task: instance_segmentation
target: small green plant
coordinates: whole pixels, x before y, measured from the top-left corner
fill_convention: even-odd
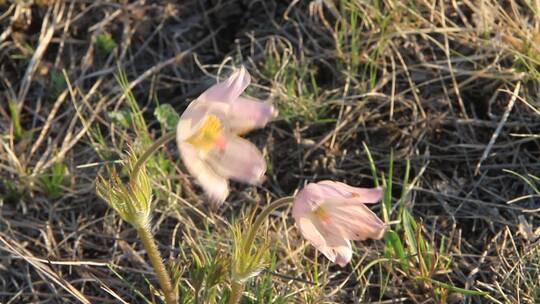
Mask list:
[[[50,85],[50,94],[52,98],[57,98],[65,89],[67,85],[66,80],[63,73],[58,71],[59,70],[52,70],[50,74],[50,78],[51,82]]]
[[[371,4],[362,3],[357,1],[343,0],[339,1],[342,18],[336,24],[335,44],[337,53],[337,64],[339,70],[343,70],[348,72],[349,77],[356,79],[355,82],[365,89],[372,89],[375,85],[377,78],[377,72],[380,67],[379,58],[387,45],[387,40],[385,37],[392,20],[392,14],[387,10],[382,9],[378,1]],[[364,52],[366,56],[361,56]]]
[[[392,276],[401,277],[412,282],[416,288],[431,291],[433,298],[438,303],[446,303],[450,293],[481,296],[486,294],[481,291],[465,289],[456,286],[447,278],[449,282],[444,282],[441,278],[452,271],[452,258],[450,250],[452,240],[443,238],[439,242],[426,238],[421,222],[417,221],[405,205],[409,186],[410,164],[407,160],[402,185],[402,191],[396,207],[392,206],[392,199],[394,168],[393,152],[390,154],[389,171],[386,179],[382,173],[380,180],[375,168],[375,164],[367,146],[363,144],[369,160],[376,185],[377,187],[381,179],[385,192],[381,203],[384,220],[388,223],[395,223],[394,227],[390,226],[385,235],[384,259],[380,261],[386,270],[387,276],[381,276],[381,299]]]
[[[3,199],[8,202],[17,202],[23,197],[24,193],[24,192],[15,181],[4,179],[5,180],[0,180],[0,190],[5,192],[0,197],[2,199]]]
[[[106,32],[105,32],[98,34],[96,38],[96,45],[98,49],[102,52],[107,55],[111,53],[117,46],[117,44],[112,37],[110,33]]]
[[[111,111],[107,113],[108,117],[116,124],[126,129],[130,127],[132,120],[131,116],[131,112],[128,110],[118,110],[116,111]]]
[[[15,140],[19,140],[23,134],[23,129],[21,125],[19,113],[17,108],[17,104],[16,101],[12,100],[8,100],[8,106],[11,118],[11,122],[15,139]]]
[[[317,78],[318,69],[314,63],[308,60],[294,57],[288,49],[286,45],[282,45],[278,42],[272,41],[268,43],[269,54],[266,58],[262,72],[267,78],[272,79],[278,95],[276,103],[281,117],[288,121],[293,120],[298,120],[318,123],[332,121],[327,119],[329,107],[320,100],[320,90]]]
[[[52,165],[48,173],[43,175],[39,178],[41,186],[44,189],[48,196],[54,199],[58,198],[63,194],[62,188],[66,183],[66,178],[68,171],[67,167],[64,163],[58,162]]]
[[[191,248],[192,253],[190,257],[191,262],[191,266],[189,269],[189,277],[190,285],[194,288],[189,293],[193,303],[217,303],[219,287],[219,285],[225,283],[228,277],[229,261],[225,251],[221,249],[206,248],[201,244],[192,244]]]
[[[21,60],[24,64],[27,64],[30,60],[34,54],[35,50],[31,45],[27,43],[23,43],[21,48],[20,49],[20,53],[18,53],[11,55],[11,59],[17,60]]]
[[[170,131],[175,129],[180,117],[178,114],[170,104],[161,104],[163,105],[158,105],[154,111],[154,114],[156,118],[160,123],[165,130]]]

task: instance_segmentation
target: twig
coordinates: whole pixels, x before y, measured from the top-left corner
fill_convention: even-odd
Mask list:
[[[482,162],[486,159],[490,152],[503,127],[505,124],[514,105],[518,95],[521,86],[521,82],[518,82],[512,94],[512,96],[508,104],[502,117],[497,126],[497,127],[483,153],[483,154],[478,163],[475,170],[475,175],[478,175]]]

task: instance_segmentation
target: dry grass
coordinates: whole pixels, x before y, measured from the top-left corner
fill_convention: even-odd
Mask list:
[[[233,65],[244,64],[255,78],[248,94],[274,102],[280,109],[280,118],[265,129],[248,135],[264,151],[269,163],[268,179],[260,188],[236,184],[227,204],[215,213],[210,210],[199,190],[182,168],[174,145],[168,145],[153,166],[157,199],[156,232],[165,257],[207,255],[208,261],[231,246],[228,222],[254,206],[292,193],[311,180],[333,179],[370,187],[375,183],[363,142],[370,148],[377,171],[393,183],[391,220],[401,219],[396,206],[404,206],[418,225],[415,234],[429,245],[425,256],[437,260],[429,274],[419,273],[418,256],[410,257],[413,270],[395,261],[385,242],[358,243],[353,263],[343,269],[330,264],[300,238],[289,217],[274,217],[269,224],[272,264],[248,286],[244,303],[438,303],[540,303],[540,254],[538,250],[539,194],[534,192],[535,176],[540,176],[540,84],[540,3],[531,0],[387,1],[217,1],[192,0],[180,3],[134,1],[130,3],[33,1],[0,3],[0,303],[141,303],[158,300],[147,286],[154,278],[133,231],[94,194],[94,180],[104,161],[121,159],[128,144],[143,146],[164,131],[152,114],[158,102],[171,104],[178,112]],[[131,102],[114,76],[123,70],[138,105]],[[193,264],[182,265],[184,286],[193,281]],[[485,296],[464,294],[453,287],[486,292]],[[407,245],[406,233],[396,228],[397,235]],[[406,186],[404,176],[409,161],[411,174]],[[529,177],[531,184],[504,169]],[[395,160],[390,174],[391,152]]]

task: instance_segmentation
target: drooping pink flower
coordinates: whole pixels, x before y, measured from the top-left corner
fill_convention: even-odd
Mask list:
[[[359,188],[350,186],[343,183],[330,181],[323,181],[316,183],[311,183],[304,187],[295,197],[293,205],[292,214],[302,235],[330,260],[342,266],[346,265],[352,257],[352,252],[350,240],[366,240],[367,238],[378,239],[382,238],[385,230],[384,223],[364,204],[375,203],[381,199],[383,192],[382,188]]]
[[[212,86],[191,103],[181,116],[177,128],[177,142],[181,156],[189,172],[194,176],[213,202],[219,204],[223,202],[229,194],[228,179],[232,179],[251,184],[257,184],[262,181],[266,168],[266,163],[260,151],[250,142],[238,136],[252,129],[263,127],[278,114],[274,107],[261,101],[239,96],[250,83],[250,75],[243,66],[226,80]]]

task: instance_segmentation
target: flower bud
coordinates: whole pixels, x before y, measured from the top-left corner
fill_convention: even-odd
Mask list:
[[[100,174],[96,183],[96,191],[99,197],[106,201],[110,207],[114,209],[121,217],[124,220],[132,225],[136,228],[140,228],[148,225],[150,218],[152,191],[149,178],[147,174],[146,167],[143,165],[135,176],[132,175],[133,167],[137,160],[136,154],[131,151],[128,156],[127,165],[129,180],[128,184],[124,183],[114,168],[108,168],[109,178],[107,179]]]

